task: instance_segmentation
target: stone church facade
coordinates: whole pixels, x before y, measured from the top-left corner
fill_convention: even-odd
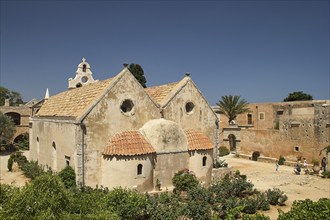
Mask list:
[[[144,89],[126,67],[114,77],[100,81],[93,79],[89,64],[84,60],[78,66],[75,79],[69,79],[69,90],[50,97],[42,106],[36,115],[30,118],[30,158],[58,172],[68,165],[73,167],[77,175],[77,183],[94,187],[97,185],[111,188],[120,186],[136,189],[140,191],[153,191],[158,179],[161,183],[162,188],[172,188],[172,176],[178,171],[186,168],[194,172],[199,180],[205,184],[210,184],[214,153],[217,143],[217,117],[188,74],[178,82]]]

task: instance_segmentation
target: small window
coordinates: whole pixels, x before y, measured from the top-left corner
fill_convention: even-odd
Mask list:
[[[84,64],[83,67],[83,72],[86,72],[86,64]]]
[[[133,110],[134,104],[131,100],[127,99],[125,100],[124,100],[120,107],[123,112],[126,113],[131,112]]]
[[[207,158],[208,157],[204,156],[202,162],[202,166],[206,166]]]
[[[260,112],[259,115],[259,120],[264,120],[265,118],[265,113],[264,112]]]
[[[70,159],[72,159],[68,156],[65,156],[66,166],[69,166],[70,164]]]
[[[194,105],[192,102],[187,102],[185,108],[187,113],[193,113]]]
[[[248,125],[251,125],[252,123],[252,114],[248,114],[247,117]]]
[[[82,84],[81,83],[77,83],[76,86],[76,88],[82,87]]]
[[[294,149],[295,152],[299,152],[300,151],[300,147],[299,146],[295,146]]]
[[[88,77],[84,76],[81,78],[81,80],[84,84],[85,83],[88,81]]]
[[[141,164],[140,163],[137,167],[137,175],[142,175],[142,171],[143,165]]]

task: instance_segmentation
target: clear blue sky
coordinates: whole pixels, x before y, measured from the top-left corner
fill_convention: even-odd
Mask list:
[[[143,67],[147,81],[147,86],[159,85],[181,80],[186,72],[190,72],[192,78],[212,106],[224,95],[240,95],[249,102],[274,102],[281,101],[292,91],[303,91],[312,95],[316,99],[329,99],[329,1],[159,1],[66,1],[62,0],[52,1],[1,1],[1,70],[0,85],[21,93],[25,102],[35,98],[39,99],[43,98],[46,88],[54,95],[67,89],[69,77],[74,77],[77,66],[84,56],[90,64],[94,79],[102,80],[114,76],[123,68],[122,63],[138,63]]]

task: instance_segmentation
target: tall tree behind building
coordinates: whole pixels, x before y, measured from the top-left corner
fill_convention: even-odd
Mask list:
[[[146,81],[147,83],[145,76],[144,77],[144,72],[141,66],[138,64],[131,63],[129,66],[129,69],[130,71],[138,81],[143,87],[144,88],[146,88]]]
[[[282,101],[286,102],[293,101],[298,101],[313,100],[313,97],[309,94],[307,94],[301,91],[298,91],[296,92],[291,93]]]
[[[21,94],[15,91],[11,91],[8,89],[4,87],[0,87],[0,106],[3,106],[5,103],[5,99],[9,99],[10,106],[11,105],[16,106],[20,104],[23,104],[23,100],[22,99]]]
[[[230,96],[225,95],[227,96],[221,96],[221,101],[220,99],[218,103],[216,103],[219,107],[220,111],[219,112],[227,117],[229,124],[233,119],[234,121],[239,114],[243,114],[249,112],[248,104],[247,101],[246,101],[239,96],[234,95],[236,96],[228,95]]]

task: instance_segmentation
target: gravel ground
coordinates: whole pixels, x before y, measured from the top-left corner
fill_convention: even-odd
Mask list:
[[[294,174],[293,167],[287,166],[280,166],[278,171],[275,170],[275,163],[267,163],[238,158],[232,155],[228,155],[220,159],[225,159],[229,166],[233,167],[233,170],[239,170],[241,174],[247,175],[248,180],[252,182],[258,191],[265,191],[270,188],[278,188],[284,192],[288,196],[288,200],[286,202],[286,206],[282,206],[272,207],[270,210],[263,213],[267,215],[272,219],[277,219],[278,215],[277,209],[281,209],[285,212],[289,211],[294,200],[302,200],[309,199],[316,201],[321,198],[330,198],[330,179],[325,179],[315,175],[307,175],[303,174],[299,175]]]

